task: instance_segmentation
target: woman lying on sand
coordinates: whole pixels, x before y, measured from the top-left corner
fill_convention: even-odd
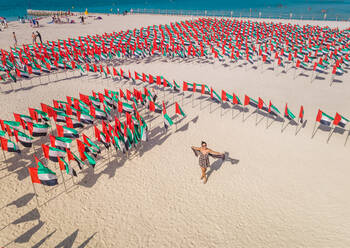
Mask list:
[[[201,180],[204,179],[203,183],[205,184],[207,182],[206,171],[209,166],[210,168],[209,155],[213,155],[220,156],[223,160],[225,156],[223,153],[216,152],[207,147],[207,143],[204,141],[201,142],[201,147],[195,147],[193,146],[191,147],[197,156],[198,156],[198,153],[196,152],[199,152],[199,164],[201,168],[202,173]]]

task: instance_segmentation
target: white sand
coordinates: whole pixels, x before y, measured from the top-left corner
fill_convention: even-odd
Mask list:
[[[281,122],[275,122],[266,129],[266,116],[258,115],[258,126],[254,114],[242,123],[242,113],[228,108],[221,113],[219,105],[202,100],[201,106],[196,94],[193,106],[190,98],[185,98],[184,105],[180,96],[176,98],[188,116],[177,127],[173,126],[168,134],[163,133],[162,119],[158,117],[151,122],[150,141],[136,154],[129,159],[114,151],[111,158],[103,151],[95,170],[87,169],[77,177],[80,185],[69,189],[65,194],[63,184],[47,193],[37,184],[40,204],[52,199],[38,209],[43,226],[38,225],[38,220],[25,219],[22,223],[10,224],[37,207],[35,197],[23,206],[7,205],[25,195],[34,192],[25,167],[33,164],[31,153],[25,150],[19,159],[6,154],[7,161],[0,164],[0,246],[10,243],[7,247],[30,247],[42,241],[41,247],[54,247],[59,244],[76,247],[87,241],[86,247],[315,247],[350,247],[349,175],[350,171],[349,142],[344,146],[348,130],[345,134],[334,133],[327,145],[328,132],[319,130],[312,140],[311,135],[318,108],[332,115],[337,111],[345,116],[350,116],[350,77],[346,74],[339,78],[342,82],[329,87],[329,78],[314,81],[311,85],[309,78],[301,75],[294,79],[292,70],[285,74],[270,70],[229,64],[228,68],[218,63],[212,64],[194,62],[174,61],[156,58],[151,61],[126,62],[122,68],[163,75],[180,83],[184,80],[191,82],[205,83],[215,88],[219,92],[223,89],[238,94],[242,101],[245,93],[255,99],[260,95],[267,103],[270,99],[282,112],[287,101],[290,109],[297,115],[301,104],[305,107],[306,127],[295,136],[295,127],[289,126],[281,134]],[[75,79],[46,83],[46,76],[40,86],[38,79],[32,80],[33,86],[11,92],[9,86],[2,86],[0,99],[1,113],[0,118],[12,119],[12,112],[27,113],[27,107],[40,107],[40,102],[51,103],[53,99],[63,99],[66,95],[77,96],[79,92],[101,91],[105,88],[112,89],[132,87],[123,81]],[[146,16],[104,17],[103,22],[93,21],[86,25],[48,25],[40,30],[44,39],[53,39],[107,32],[153,24],[167,23],[184,17]],[[189,147],[193,145],[199,145],[201,140],[206,140],[210,148],[219,151],[226,151],[235,162],[220,163],[211,158],[213,170],[206,185],[201,184],[198,162]],[[20,41],[30,42],[30,30],[24,26],[11,24],[11,28],[0,39],[0,47],[9,47],[7,36],[15,29]],[[174,114],[173,96],[167,93],[166,99],[170,116]],[[35,146],[37,150],[42,141],[37,141]],[[30,86],[30,81],[24,81],[25,86]],[[65,78],[65,74],[59,74],[59,79]],[[345,23],[330,23],[341,26]],[[158,97],[164,98],[161,90]],[[70,180],[66,186],[73,186]],[[50,162],[50,167],[54,168],[54,163]],[[251,108],[245,117],[252,113]]]

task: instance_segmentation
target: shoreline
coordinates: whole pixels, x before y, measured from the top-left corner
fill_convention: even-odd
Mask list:
[[[78,174],[74,179],[59,167],[58,163],[43,159],[42,144],[50,145],[52,141],[48,136],[35,138],[32,148],[26,148],[19,144],[21,155],[0,152],[0,181],[3,186],[0,199],[1,223],[0,247],[162,247],[255,247],[278,248],[301,247],[331,247],[346,248],[350,246],[349,177],[350,122],[344,132],[318,128],[313,136],[315,118],[318,108],[333,117],[337,112],[349,118],[350,96],[349,69],[330,87],[330,72],[312,81],[313,72],[295,68],[286,64],[285,70],[272,64],[250,64],[244,60],[232,63],[227,59],[222,62],[212,58],[174,58],[155,55],[141,59],[125,57],[115,58],[99,63],[123,71],[126,76],[128,71],[148,75],[148,82],[143,82],[140,77],[135,81],[119,76],[90,72],[81,77],[76,71],[61,69],[7,84],[0,84],[0,103],[3,108],[0,120],[14,120],[14,114],[27,115],[30,108],[42,109],[42,103],[55,106],[75,97],[83,98],[97,94],[99,98],[111,91],[118,92],[122,102],[128,102],[128,92],[144,92],[144,87],[157,94],[156,104],[165,106],[167,114],[175,123],[165,132],[164,119],[161,113],[151,112],[146,104],[136,106],[149,127],[149,139],[125,153],[108,149],[98,142],[92,124],[76,130],[97,142],[102,151],[95,158],[96,166],[84,165],[81,171],[75,161],[67,162]],[[97,34],[101,36],[109,33],[137,29],[144,27],[194,19],[199,17],[137,14],[122,16],[102,14],[102,20],[86,19],[86,24],[48,23],[52,18],[42,18],[40,29],[32,28],[28,24],[10,23],[7,31],[1,32],[0,49],[12,45],[12,31],[16,32],[19,44],[31,42],[31,32],[39,30],[44,42]],[[157,83],[150,84],[150,77],[161,76],[169,82],[175,80],[182,90],[184,81],[212,87],[222,97],[222,89],[231,96],[237,95],[243,103],[246,94],[252,99],[261,98],[267,106],[270,102],[279,109],[282,120],[248,105],[242,108],[227,101],[216,104],[209,95],[181,90],[177,93]],[[208,183],[204,185],[200,180],[201,170],[190,146],[200,146],[200,141],[205,141],[211,149],[227,154],[228,160],[222,161],[210,158],[211,167],[208,171]],[[59,184],[47,191],[47,186],[36,184],[33,189],[27,167],[35,167],[34,154],[57,175]],[[285,20],[281,23],[324,25],[349,29],[349,22]],[[287,122],[283,110],[286,105],[296,118],[302,105],[305,110],[304,121]],[[175,101],[179,104],[187,117],[177,116]],[[50,134],[56,135],[55,121],[51,120]],[[75,141],[70,148],[78,156],[78,145]],[[93,124],[100,130],[104,130],[100,119]],[[107,121],[108,129],[117,123]],[[128,120],[124,116],[119,118],[124,124]]]
[[[232,18],[253,19],[264,20],[268,19],[273,20],[287,20],[294,21],[292,20],[309,21],[322,21],[345,22],[350,22],[350,16],[347,18],[327,18],[327,16],[319,17],[321,16],[307,16],[307,14],[296,14],[292,12],[288,14],[285,13],[277,15],[262,15],[262,12],[258,12],[257,16],[245,13],[244,12],[243,16],[241,11],[221,10],[188,10],[166,9],[148,9],[137,8],[128,10],[128,14],[141,14],[152,15],[175,16],[188,16],[200,18],[206,17],[221,18]],[[27,9],[26,12],[27,16],[42,16],[61,15],[65,16],[68,11],[66,10],[53,10]],[[94,11],[88,14],[91,15],[122,15],[122,12],[118,13],[114,12],[108,13],[108,11],[104,12],[96,12]],[[85,11],[70,11],[73,15],[84,15]],[[133,13],[130,13],[130,10],[133,10]],[[235,14],[240,12],[240,15]]]

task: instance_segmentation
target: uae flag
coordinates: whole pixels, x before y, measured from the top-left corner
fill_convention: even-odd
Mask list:
[[[22,132],[16,129],[14,129],[14,134],[16,141],[16,142],[20,142],[24,147],[30,147],[32,146],[33,138]]]
[[[0,136],[1,148],[3,150],[9,152],[13,152],[20,153],[20,151],[16,145],[15,144],[15,143],[5,138],[1,137]]]
[[[74,119],[67,116],[66,119],[66,123],[67,127],[74,128],[82,128],[85,126],[78,120]]]
[[[16,69],[16,73],[18,77],[30,78],[29,77],[29,76],[28,72],[26,72],[17,68]]]
[[[202,84],[193,83],[193,92],[201,93],[202,91]]]
[[[101,151],[98,145],[96,144],[89,138],[84,134],[83,133],[83,137],[84,143],[86,143],[89,147],[93,147],[97,152],[98,153],[102,152]]]
[[[31,176],[32,183],[36,183],[45,185],[49,186],[53,186],[58,184],[57,178],[56,174],[47,167],[43,165],[43,164],[34,154],[35,161],[37,166],[35,167],[30,167],[28,168],[30,176]]]
[[[20,126],[20,122],[14,121],[12,121],[0,120],[0,125],[3,131],[4,129],[5,131],[5,126],[7,125],[11,127],[18,127]]]
[[[211,94],[211,99],[216,102],[219,103],[221,103],[221,99],[219,95],[211,88],[211,92],[210,96]]]
[[[58,148],[62,150],[65,150],[66,148],[70,148],[70,144],[72,143],[72,139],[64,137],[56,137],[52,135],[50,135],[50,143],[52,147],[54,147]]]
[[[177,102],[175,102],[175,110],[176,114],[182,115],[184,118],[186,116],[184,112],[183,112],[181,108]]]
[[[330,116],[326,114],[320,110],[319,109],[317,116],[316,121],[321,123],[322,125],[329,126],[333,123],[332,122],[334,119]]]
[[[180,86],[175,82],[177,81],[173,81],[173,87],[174,91],[179,92],[180,90]]]
[[[211,95],[210,94],[211,92],[208,86],[203,84],[201,86],[201,92],[200,90],[201,94]]]
[[[130,104],[121,102],[120,100],[118,103],[118,112],[123,113],[121,112],[125,112],[132,113],[134,110],[133,106]]]
[[[61,122],[66,123],[66,117],[68,117],[68,115],[63,112],[59,111],[56,112],[55,110],[55,114],[53,116],[54,121],[57,122]]]
[[[242,105],[242,103],[238,96],[233,93],[232,100],[233,104],[238,104]]]
[[[343,128],[345,128],[346,124],[350,121],[338,113],[336,113],[333,123],[335,126],[339,126]]]
[[[70,175],[77,177],[77,174],[75,170],[62,158],[58,157],[58,161],[60,168],[60,170],[65,171],[66,171],[67,174]]]
[[[65,126],[58,125],[56,124],[57,135],[60,137],[73,138],[78,138],[79,136],[78,131],[74,130],[76,129],[69,128]]]
[[[54,162],[58,162],[58,158],[56,157],[61,157],[63,158],[66,154],[65,150],[63,150],[53,147],[43,144],[42,143],[42,147],[44,155],[45,158],[49,159]]]
[[[247,54],[247,61],[251,63],[252,65],[254,62],[252,56],[248,56]]]
[[[48,63],[42,63],[41,68],[43,72],[50,73],[51,67]]]
[[[25,122],[33,122],[33,120],[30,116],[14,113],[13,113],[15,120],[18,122],[24,121]]]
[[[189,83],[188,83],[184,81],[183,84],[183,91],[193,91],[193,84]]]
[[[227,91],[222,90],[221,98],[223,102],[224,102],[232,100],[232,96],[229,94],[225,92]]]
[[[92,116],[97,119],[105,120],[107,119],[107,115],[104,111],[99,108],[95,107],[92,104],[90,107],[90,112],[91,116]]]
[[[85,112],[81,112],[77,111],[77,115],[78,121],[82,122],[80,123],[89,124],[93,124],[93,115],[92,117],[89,113]]]
[[[295,119],[295,115],[290,111],[287,104],[286,103],[284,117],[288,119],[288,120],[292,120],[292,119],[294,120]]]
[[[345,74],[344,73],[344,71],[341,67],[337,67],[335,64],[332,71],[332,74],[341,75]]]
[[[102,142],[104,146],[108,149],[110,145],[108,139],[109,141],[109,137],[108,137],[95,126],[94,127],[95,138],[99,141]]]
[[[140,129],[140,134],[142,142],[143,141],[147,141],[148,139],[147,131],[147,127],[146,125],[142,125]]]
[[[89,100],[95,107],[99,107],[101,103],[99,99],[99,98],[91,96],[89,96]],[[83,95],[81,94],[80,94],[81,96]]]
[[[277,108],[277,107],[274,106],[271,102],[270,100],[269,105],[268,112],[271,114],[276,116],[280,114],[280,112]]]
[[[39,67],[34,63],[32,65],[32,73],[36,75],[41,75],[41,71]]]
[[[48,121],[50,120],[48,114],[43,111],[42,111],[38,109],[29,108],[29,112],[32,119],[38,121]]]
[[[258,101],[255,100],[246,95],[245,96],[244,106],[249,105],[250,105],[256,108],[258,107]]]
[[[96,161],[87,153],[90,152],[91,152],[90,147],[89,147],[83,142],[77,139],[77,144],[79,153],[82,161],[88,160],[88,163],[94,168],[95,164],[96,166]],[[98,154],[94,154],[95,157]]]
[[[149,104],[149,110],[156,113],[160,113],[158,114],[162,113],[162,107],[158,104],[152,101],[150,101]]]
[[[11,78],[14,82],[18,82],[17,81],[16,77],[11,74],[10,71],[6,71],[9,78]]]
[[[124,142],[123,142],[116,136],[114,136],[112,140],[112,142],[116,149],[117,149],[123,152],[124,154],[126,149]]]
[[[47,123],[43,124],[29,123],[27,123],[27,125],[29,132],[33,137],[46,136],[48,131],[49,126],[50,127]]]
[[[82,153],[84,154],[80,154],[84,156],[82,157],[81,157],[83,161],[87,160],[90,165],[94,168],[96,164],[96,162],[93,157],[92,157],[86,152]]]
[[[85,165],[84,162],[79,159],[78,156],[76,156],[73,152],[72,153],[70,149],[66,149],[68,160],[70,162],[72,160],[76,162],[80,170],[82,169],[82,165],[81,167],[82,164]]]
[[[173,125],[173,121],[172,120],[168,115],[167,113],[164,113],[164,126],[166,130],[171,126]]]
[[[326,67],[322,65],[317,63],[318,62],[315,62],[313,70],[318,72],[321,73],[326,73]]]
[[[299,117],[300,124],[301,123],[303,123],[304,113],[304,109],[302,105],[300,108]]]

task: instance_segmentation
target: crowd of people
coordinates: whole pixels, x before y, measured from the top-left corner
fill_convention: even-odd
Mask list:
[[[0,31],[2,31],[2,29],[8,28],[8,24],[6,18],[4,17],[0,17],[0,21],[1,25]]]

